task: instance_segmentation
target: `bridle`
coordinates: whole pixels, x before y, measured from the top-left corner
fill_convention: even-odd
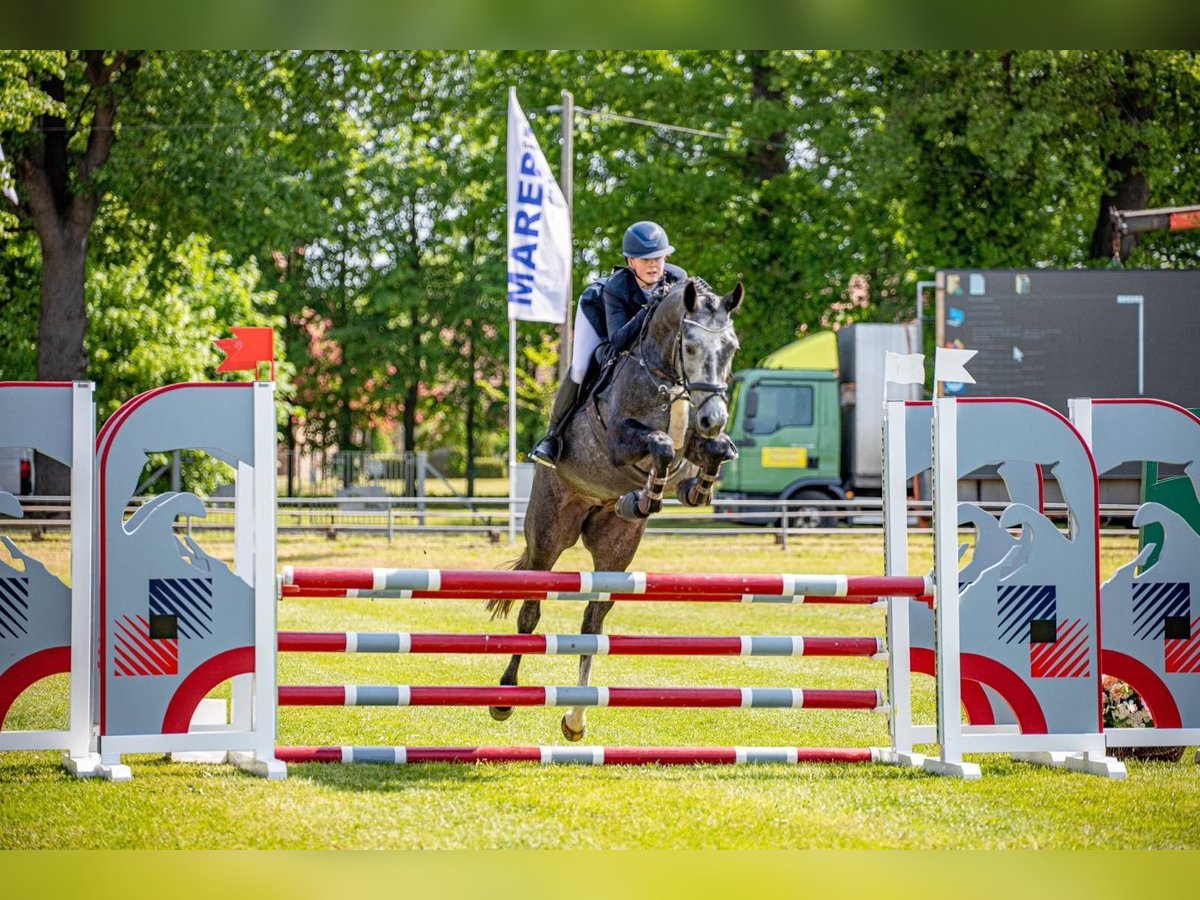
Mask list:
[[[658,394],[663,398],[663,410],[667,409],[674,403],[684,399],[694,405],[693,392],[708,395],[696,406],[697,413],[712,399],[718,397],[723,400],[728,401],[729,384],[723,383],[713,383],[693,381],[688,378],[683,357],[683,347],[685,326],[691,325],[713,334],[721,334],[733,328],[732,320],[715,328],[683,315],[674,338],[670,359],[671,372],[648,364],[644,356],[645,333],[638,342],[636,361],[657,383]],[[652,316],[647,316],[647,330]]]

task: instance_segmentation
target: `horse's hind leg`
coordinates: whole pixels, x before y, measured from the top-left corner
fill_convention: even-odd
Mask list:
[[[564,551],[577,541],[588,508],[577,501],[573,501],[553,470],[537,466],[526,513],[525,530],[526,548],[514,566],[518,570],[550,570]],[[520,608],[517,623],[518,634],[531,634],[540,620],[540,600],[524,600]],[[521,655],[513,655],[500,680],[500,686],[517,686]],[[494,720],[503,721],[512,714],[512,707],[491,706],[488,711]]]
[[[517,630],[519,634],[531,634],[535,629],[540,618],[540,601],[534,600],[524,600],[521,605],[517,621]],[[518,655],[513,655],[500,680],[501,686],[516,686],[518,682],[518,671],[522,657]],[[492,718],[498,721],[503,721],[510,717],[513,710],[512,706],[507,707],[489,706],[489,712]]]
[[[633,559],[645,529],[645,520],[631,522],[618,517],[611,507],[595,510],[584,522],[582,532],[584,545],[592,554],[594,571],[624,571]],[[583,634],[602,634],[604,619],[613,605],[612,601],[591,601],[585,608],[581,630]],[[586,731],[586,707],[573,707],[562,719],[562,732],[569,740],[579,741]],[[580,656],[578,685],[583,688],[589,685],[593,656]]]

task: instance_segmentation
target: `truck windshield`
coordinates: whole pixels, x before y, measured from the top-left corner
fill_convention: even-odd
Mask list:
[[[780,382],[763,382],[751,389],[756,396],[755,415],[750,417],[748,408],[744,426],[746,431],[756,434],[769,434],[786,427],[811,427],[813,423],[813,387],[808,385]]]

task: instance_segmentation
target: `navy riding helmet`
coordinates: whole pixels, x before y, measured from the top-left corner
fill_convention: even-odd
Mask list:
[[[622,243],[623,254],[626,258],[639,259],[657,258],[673,253],[675,248],[670,246],[668,237],[664,229],[653,221],[639,221],[630,226],[625,232]]]

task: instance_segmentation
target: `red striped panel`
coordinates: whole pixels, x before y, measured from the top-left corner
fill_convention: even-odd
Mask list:
[[[881,702],[879,692],[875,690],[833,689],[804,689],[804,709],[858,709],[871,710],[876,708]]]
[[[150,639],[149,634],[149,621],[141,616],[133,617],[125,616],[115,622],[115,643],[113,653],[114,676],[149,676],[178,674],[178,639]]]
[[[582,589],[579,572],[440,570],[441,593],[461,591],[536,591],[578,592]],[[778,575],[745,574],[741,575],[713,574],[646,573],[646,593],[687,595],[700,594],[759,594],[782,595],[784,578]],[[292,584],[308,588],[373,589],[375,576],[371,569],[297,567],[292,570]],[[879,595],[918,596],[925,594],[925,578],[918,576],[849,576],[848,593],[853,596]],[[795,576],[799,579],[810,577],[821,579],[835,576]]]
[[[880,643],[875,637],[804,637],[804,656],[839,657],[848,657],[871,656],[881,651]]]
[[[406,757],[409,763],[435,763],[439,762],[458,763],[485,762],[541,762],[541,748],[534,747],[412,747],[406,748]]]
[[[283,652],[345,652],[347,648],[347,634],[340,632],[278,632],[278,651]]]
[[[544,635],[482,635],[460,634],[413,634],[411,638],[411,653],[484,653],[541,654],[546,652],[546,640]]]
[[[647,688],[611,687],[609,691],[608,706],[613,707],[632,707],[665,708],[691,707],[714,708],[741,707],[742,693],[740,689],[732,688]]]
[[[1192,636],[1187,639],[1168,639],[1164,641],[1165,671],[1170,674],[1200,674],[1200,617],[1191,623],[1190,631]]]
[[[678,765],[701,764],[735,764],[737,756],[733,747],[605,747],[604,752],[604,763],[616,765],[664,764]]]
[[[1082,619],[1060,621],[1057,625],[1057,638],[1054,643],[1030,644],[1030,658],[1031,676],[1041,678],[1075,678],[1088,677],[1090,670],[1089,661],[1089,631]]]
[[[542,654],[548,650],[545,635],[432,633],[409,635],[411,653]],[[742,654],[742,638],[738,636],[644,636],[612,635],[608,637],[610,655],[648,655],[735,656]],[[807,637],[803,639],[805,656],[842,657],[871,656],[880,651],[879,641],[872,637]],[[347,634],[341,632],[280,632],[278,636],[279,652],[347,652]]]
[[[374,589],[374,575],[372,569],[350,568],[297,567],[292,570],[292,584],[313,588]]]
[[[277,747],[275,752],[276,758],[284,762],[293,763],[340,763],[342,759],[341,747],[294,746],[296,747]]]
[[[323,706],[345,706],[346,694],[344,688],[335,686],[279,686],[278,691],[278,701],[280,705]]]
[[[738,752],[733,747],[603,747],[603,757],[605,765],[656,765],[735,764]],[[405,747],[407,763],[415,763],[541,762],[541,749],[535,746],[509,747]],[[796,748],[797,760],[803,763],[864,763],[873,761],[870,748]],[[276,759],[290,763],[338,763],[342,761],[341,747],[276,747]]]
[[[432,686],[412,686],[410,690],[410,706],[458,706],[463,705],[532,706],[543,706],[546,701],[545,687],[496,686],[466,686],[454,687]]]
[[[546,689],[541,687],[497,686],[410,686],[409,706],[540,706],[546,703]],[[608,705],[612,707],[667,708],[719,708],[742,707],[742,690],[737,688],[650,688],[614,687],[608,689]],[[821,709],[875,709],[879,703],[879,693],[874,690],[817,690],[804,690],[804,708]],[[278,704],[286,706],[316,706],[345,705],[346,693],[341,686],[280,686],[278,690]]]
[[[460,591],[450,594],[444,591],[412,591],[412,599],[482,600],[499,599],[523,600],[527,599],[546,600],[547,591],[516,589],[510,590],[489,589],[485,590]],[[667,601],[740,603],[743,599],[743,593],[719,593],[653,594],[615,593],[609,595],[607,599],[620,602],[662,602]],[[347,598],[349,587],[312,587],[285,583],[282,587],[282,597],[322,598]],[[841,597],[808,594],[803,597],[806,604],[856,605],[869,605],[879,601],[879,597],[874,595],[850,596]],[[927,595],[915,599],[932,604],[933,596]],[[369,595],[359,599],[371,599]]]

